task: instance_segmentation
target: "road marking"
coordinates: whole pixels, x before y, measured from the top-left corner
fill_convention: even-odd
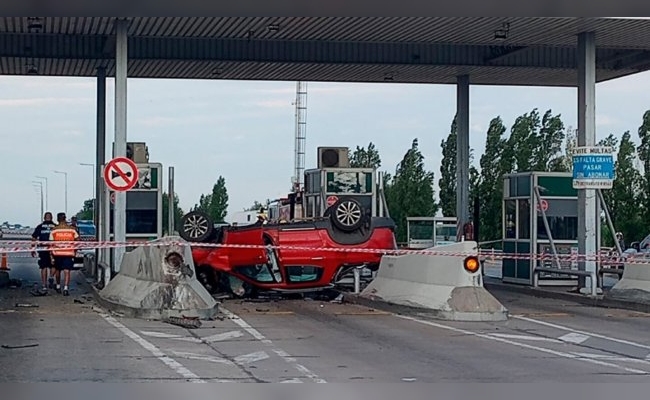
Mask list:
[[[185,341],[193,343],[202,343],[201,339],[193,337],[189,337],[175,334],[171,334],[159,332],[151,331],[140,331],[140,333],[146,336],[158,338],[171,339]]]
[[[220,307],[221,312],[224,314],[237,325],[259,341],[269,346],[272,346],[272,351],[280,356],[284,361],[288,363],[315,383],[327,383],[324,379],[320,378],[314,373],[304,366],[296,362],[296,360],[283,350],[275,347],[272,341],[268,339],[245,321],[238,316],[223,307]]]
[[[566,334],[558,338],[560,341],[565,342],[576,344],[581,344],[587,340],[590,339],[590,336],[585,335],[578,333],[571,332],[571,333]]]
[[[266,352],[262,351],[252,353],[238,356],[234,358],[235,363],[242,365],[243,364],[249,364],[255,362],[264,360],[269,358],[269,356]]]
[[[568,327],[555,324],[530,318],[525,317],[516,315],[511,317],[521,320],[565,331],[570,332],[576,333],[610,341],[623,344],[645,349],[650,351],[650,346],[622,339],[620,339],[599,334],[575,329]]]
[[[279,382],[282,383],[303,383],[303,381],[298,378],[294,378],[292,379],[286,380]]]
[[[238,338],[243,336],[244,334],[240,331],[231,331],[229,332],[228,332],[212,335],[201,339],[203,342],[210,343],[232,339]]]
[[[630,373],[646,375],[650,374],[649,372],[641,370],[626,367],[612,363],[578,356],[573,354],[544,348],[517,342],[510,340],[470,331],[441,324],[430,321],[422,320],[412,317],[395,314],[396,317],[431,326],[470,336],[473,336],[495,341],[527,349],[554,355],[565,358],[583,362],[622,370]]]
[[[213,356],[201,354],[192,353],[188,352],[183,352],[173,351],[174,354],[179,357],[189,359],[206,361],[219,364],[223,364],[234,365],[231,361],[224,358]]]
[[[646,365],[650,364],[650,362],[646,360],[642,359],[619,356],[604,355],[589,353],[582,353],[572,352],[572,354],[587,358],[599,359],[611,361],[616,362],[614,361],[623,362],[638,363]]]
[[[520,335],[512,334],[490,333],[489,336],[491,336],[506,339],[515,339],[533,341],[538,341],[562,344],[563,342],[557,339],[535,336]]]
[[[128,328],[111,316],[104,314],[100,314],[108,323],[122,332],[126,336],[130,338],[153,355],[170,368],[180,375],[192,382],[199,383],[204,383],[206,382],[177,361],[167,355],[154,345],[143,338]]]

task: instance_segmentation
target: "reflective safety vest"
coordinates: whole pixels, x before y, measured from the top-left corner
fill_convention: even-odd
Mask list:
[[[50,241],[55,242],[71,242],[76,241],[79,237],[77,230],[71,226],[67,225],[65,226],[58,226],[54,228],[50,234]],[[65,257],[74,257],[76,253],[76,249],[70,249],[56,250],[57,246],[53,245],[52,256]],[[71,247],[71,245],[60,245],[63,247]]]

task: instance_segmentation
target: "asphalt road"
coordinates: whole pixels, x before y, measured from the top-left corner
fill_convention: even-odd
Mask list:
[[[426,319],[413,315],[396,315],[356,305],[304,300],[262,302],[227,301],[218,320],[204,322],[200,329],[189,330],[160,322],[120,318],[95,308],[86,291],[83,276],[77,272],[70,298],[54,294],[44,297],[30,297],[28,282],[38,280],[36,264],[32,258],[10,258],[11,277],[26,280],[22,288],[0,289],[0,344],[11,348],[0,347],[0,381],[13,382],[55,381],[142,382],[177,381],[208,382],[495,382],[650,382],[650,315],[630,311],[600,309],[559,301],[498,292],[494,293],[513,314],[509,321],[496,323],[456,323]],[[15,308],[16,303],[38,304],[37,308]]]

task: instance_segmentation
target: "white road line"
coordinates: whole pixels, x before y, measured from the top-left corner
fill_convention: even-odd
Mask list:
[[[606,367],[622,370],[630,373],[648,375],[650,372],[626,367],[612,363],[602,361],[578,356],[574,354],[553,350],[517,342],[488,335],[457,328],[437,323],[431,321],[421,320],[416,318],[403,315],[395,315],[396,317],[426,325],[427,325],[459,333],[466,335],[478,337],[503,343],[527,349],[554,355],[565,358]]]
[[[589,353],[584,353],[572,352],[572,354],[587,358],[606,360],[614,362],[622,362],[637,363],[646,365],[650,365],[650,362],[647,360],[627,357],[621,356],[605,355]]]
[[[646,345],[626,340],[590,332],[578,330],[572,328],[551,323],[522,316],[516,315],[511,317],[517,319],[533,323],[540,325],[549,327],[564,331],[576,333],[610,341],[635,347],[650,350],[650,345]]]
[[[571,332],[571,333],[566,334],[558,338],[560,341],[570,343],[577,344],[581,344],[587,340],[591,337],[583,334]]]
[[[152,331],[140,331],[140,333],[146,336],[158,338],[171,339],[190,342],[193,343],[202,343],[202,340],[198,338],[165,333]]]
[[[291,379],[286,380],[279,382],[282,383],[303,383],[303,381],[298,378],[293,378]]]
[[[562,344],[563,342],[557,339],[535,336],[520,335],[512,334],[490,333],[486,335],[506,339],[515,339],[531,341],[537,341],[554,343],[558,344]]]
[[[193,353],[189,352],[185,352],[173,351],[174,354],[179,357],[189,359],[206,361],[214,363],[223,364],[234,366],[234,363],[224,358],[213,356]]]
[[[122,332],[126,336],[130,338],[153,355],[170,368],[180,375],[192,382],[199,383],[205,383],[205,381],[178,362],[164,353],[157,347],[140,336],[109,315],[104,314],[100,314],[108,323]]]
[[[256,339],[265,344],[272,347],[272,351],[282,358],[286,362],[290,364],[300,372],[315,383],[328,383],[304,366],[296,362],[296,360],[283,350],[275,347],[272,341],[268,339],[245,321],[238,316],[223,307],[220,307],[220,311],[236,324]]]
[[[240,331],[231,331],[229,332],[228,332],[217,334],[202,338],[201,339],[203,342],[210,343],[238,338],[243,336],[244,334]]]
[[[235,363],[240,364],[238,365],[249,364],[255,362],[264,360],[269,358],[269,356],[266,352],[262,351],[257,351],[259,352],[254,352],[249,354],[241,355],[234,358]]]

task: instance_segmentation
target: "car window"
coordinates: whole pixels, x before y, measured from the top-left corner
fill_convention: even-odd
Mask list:
[[[323,272],[322,268],[313,266],[288,266],[287,269],[288,278],[289,282],[294,283],[301,283],[317,281],[321,278]]]
[[[237,271],[243,275],[255,281],[262,283],[271,283],[275,282],[274,277],[267,265],[256,265],[254,266],[245,266],[237,267]]]
[[[78,230],[80,235],[87,236],[95,236],[96,234],[96,229],[94,226],[90,225],[78,225]]]

